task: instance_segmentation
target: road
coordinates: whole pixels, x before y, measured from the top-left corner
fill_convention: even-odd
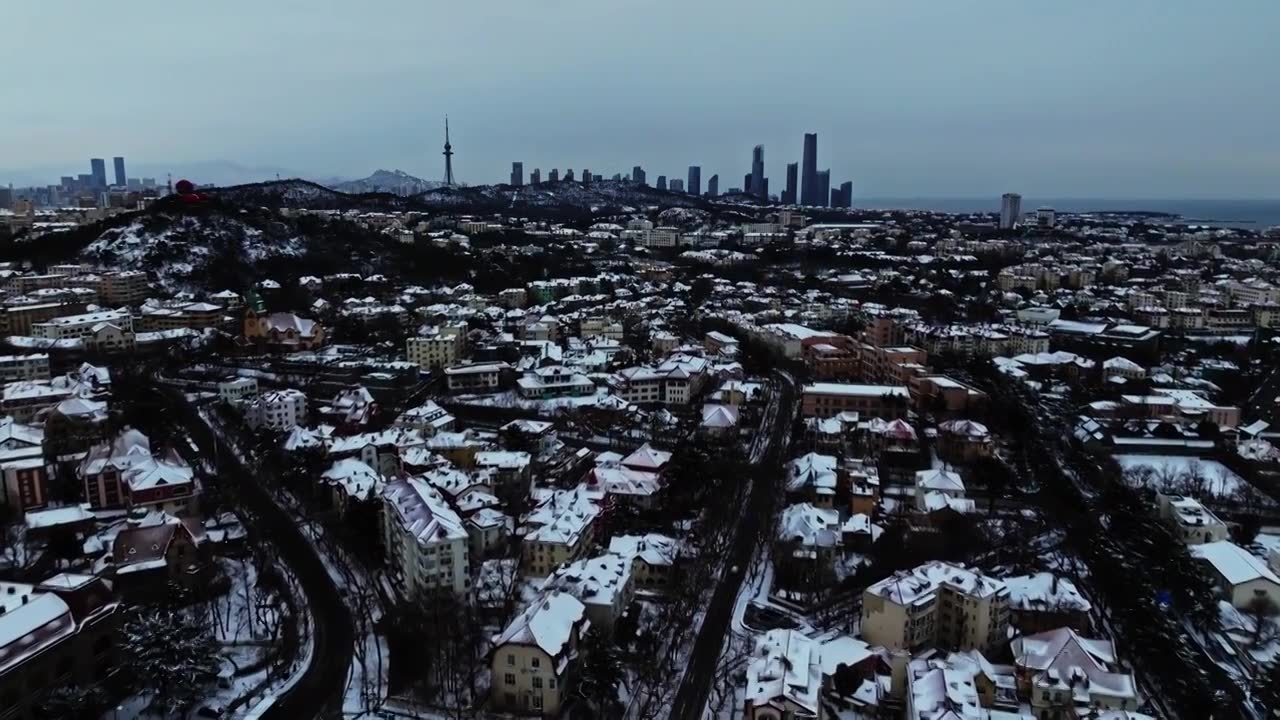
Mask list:
[[[340,717],[353,653],[353,620],[325,566],[287,511],[278,505],[266,488],[274,479],[260,467],[248,468],[217,434],[211,431],[179,391],[157,386],[156,391],[205,457],[217,457],[221,463],[218,482],[232,484],[239,502],[256,521],[253,527],[260,541],[264,540],[274,545],[281,561],[289,567],[297,578],[311,613],[313,651],[311,661],[296,684],[280,695],[273,706],[262,715],[263,720],[300,720],[312,718]]]
[[[747,499],[742,508],[732,544],[724,562],[725,568],[714,591],[693,646],[686,671],[675,696],[669,716],[672,720],[701,720],[724,642],[729,632],[735,602],[767,522],[772,514],[776,480],[782,477],[781,467],[796,408],[795,380],[784,372],[775,372],[776,381],[775,390],[766,409],[762,428],[751,448],[751,458],[754,464],[767,470],[760,477],[771,481],[752,482]]]

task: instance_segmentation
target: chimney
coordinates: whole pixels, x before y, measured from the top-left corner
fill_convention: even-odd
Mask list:
[[[1055,572],[1052,576],[1051,594],[1056,596],[1058,589],[1059,576]]]

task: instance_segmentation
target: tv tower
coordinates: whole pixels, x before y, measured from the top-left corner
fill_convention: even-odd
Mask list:
[[[443,154],[445,158],[445,182],[446,186],[454,186],[454,178],[452,168],[452,162],[453,151],[450,143],[449,136],[448,119],[446,114],[446,136]]]

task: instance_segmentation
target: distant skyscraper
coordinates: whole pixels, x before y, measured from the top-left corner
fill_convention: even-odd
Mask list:
[[[541,175],[540,168],[535,168],[530,175],[530,184],[535,185],[539,184],[541,181]]]
[[[759,198],[768,200],[769,196],[769,181],[767,177],[763,177],[761,181],[761,186],[759,189]]]
[[[519,187],[523,185],[523,179],[524,175],[522,162],[513,162],[511,171],[509,184],[516,187]]]
[[[664,191],[668,189],[667,184],[667,177],[664,175],[658,175],[656,182],[656,189]]]
[[[69,190],[75,187],[76,183],[76,178],[73,176],[61,176],[60,181],[61,187],[65,190]]]
[[[814,205],[819,206],[826,206],[829,199],[830,185],[830,169],[817,172],[816,178],[815,199]]]
[[[762,198],[767,197],[767,191],[765,183],[764,168],[764,150],[763,145],[758,145],[753,148],[750,178],[750,183],[748,186],[748,192]]]
[[[752,173],[749,172],[744,175],[744,179],[743,186],[742,190],[748,194],[752,193],[752,184],[753,180]]]
[[[646,174],[644,170],[641,166],[638,165],[633,167],[631,178],[634,183],[641,185],[646,185]]]
[[[452,167],[452,160],[453,152],[449,136],[449,128],[447,116],[445,118],[445,125],[446,135],[443,153],[445,160],[445,184],[448,186],[454,186],[454,177]]]
[[[796,195],[797,189],[798,163],[788,163],[786,166],[786,187],[781,196],[781,202],[784,204],[794,204],[798,201]]]
[[[106,169],[105,160],[100,158],[91,158],[91,175],[95,189],[105,188],[107,184]]]
[[[142,183],[140,179],[135,177],[127,178],[127,187],[131,190],[140,190],[142,187]]]
[[[560,178],[559,177],[559,172],[557,168],[552,168],[548,174],[548,182],[558,182]]]
[[[13,190],[11,185],[7,187],[0,187],[0,209],[11,209],[13,204]]]
[[[620,173],[615,173],[612,177],[613,182],[614,181],[621,181],[622,179],[622,174]]]
[[[718,174],[714,174],[708,179],[707,192],[708,197],[717,197],[719,192],[718,187],[719,181]]]
[[[847,208],[851,208],[852,206],[853,185],[852,181],[846,181],[840,185],[839,189],[841,202],[839,207]]]
[[[690,195],[701,196],[700,166],[689,166],[687,177],[687,190]]]
[[[94,174],[79,174],[77,177],[77,190],[92,190],[96,181]]]
[[[593,180],[593,176],[590,170],[586,168],[583,168],[581,180],[584,185],[590,184]]]
[[[670,191],[679,193],[683,193],[685,188],[683,180],[677,178],[670,181]]]
[[[817,201],[818,194],[817,159],[817,133],[806,133],[804,137],[802,165],[800,204],[808,206],[821,204]]]
[[[156,182],[155,178],[150,178],[144,177],[142,181],[144,189],[145,188],[151,189],[156,187]]]
[[[574,172],[571,168],[565,170],[564,180],[567,182],[572,182],[574,179]]]
[[[604,179],[603,178],[601,174],[593,174],[592,182],[600,182]]]
[[[1002,229],[1013,229],[1021,218],[1021,195],[1017,193],[1006,193],[1002,195],[999,227]]]
[[[123,157],[118,156],[113,158],[115,182],[115,186],[123,187],[127,186],[127,178],[125,168],[125,161]]]

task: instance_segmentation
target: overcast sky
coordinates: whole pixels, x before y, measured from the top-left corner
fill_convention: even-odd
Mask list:
[[[641,163],[651,175],[682,176],[690,163],[721,176],[721,189],[740,184],[754,144],[764,143],[771,189],[781,189],[785,162],[799,160],[804,131],[819,132],[819,167],[831,167],[833,184],[852,179],[858,196],[987,196],[1011,189],[1043,197],[1280,197],[1280,0],[1185,1],[1181,0],[790,0],[504,0],[449,2],[438,0],[220,0],[216,2],[45,0],[7,5],[0,51],[0,182],[57,181],[57,175],[88,171],[87,157],[124,155],[136,170],[261,175],[278,172],[315,177],[362,176],[379,167],[399,168],[428,179],[442,178],[443,115],[450,115],[458,180],[473,183],[505,181],[513,159],[531,168],[585,167],[608,176]]]

